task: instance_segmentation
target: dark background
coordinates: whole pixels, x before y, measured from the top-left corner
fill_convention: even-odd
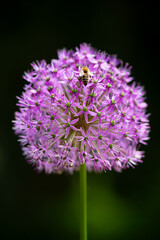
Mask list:
[[[20,96],[25,82],[22,78],[23,72],[30,68],[30,63],[36,60],[46,59],[48,63],[57,56],[57,50],[62,48],[73,49],[83,42],[91,43],[96,48],[111,54],[115,54],[125,62],[129,62],[133,67],[132,74],[136,81],[144,85],[147,93],[148,110],[151,114],[150,119],[151,127],[150,140],[147,146],[140,148],[145,150],[146,154],[143,164],[139,164],[134,170],[130,169],[121,173],[112,172],[105,174],[88,173],[88,234],[89,240],[150,239],[159,239],[160,193],[160,159],[159,155],[160,143],[159,136],[160,132],[159,95],[160,70],[159,49],[160,38],[159,15],[160,10],[154,1],[140,1],[136,3],[132,1],[102,1],[91,2],[77,1],[73,3],[58,1],[15,1],[7,2],[5,6],[1,6],[0,21],[0,110],[0,135],[0,239],[35,239],[79,239],[79,174],[67,175],[63,174],[59,176],[55,175],[36,174],[31,166],[27,164],[22,154],[21,148],[13,131],[11,122],[14,118],[14,113],[17,109],[16,104],[16,96]]]

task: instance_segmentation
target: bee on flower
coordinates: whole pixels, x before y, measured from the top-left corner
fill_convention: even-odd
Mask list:
[[[114,56],[96,50],[87,44],[82,44],[74,51],[70,51],[64,50],[58,51],[58,59],[52,59],[51,64],[47,64],[45,60],[31,64],[32,70],[25,73],[24,78],[27,82],[21,97],[18,97],[18,104],[19,110],[15,113],[14,128],[15,132],[18,136],[27,159],[35,168],[39,172],[43,170],[47,173],[58,173],[67,172],[71,173],[80,169],[80,165],[85,163],[88,170],[98,172],[108,171],[113,170],[120,171],[129,167],[133,167],[142,161],[145,152],[139,150],[140,144],[146,144],[149,137],[150,126],[148,121],[149,116],[146,112],[147,105],[145,101],[145,93],[144,88],[134,82],[128,64],[123,66],[122,62]]]
[[[80,71],[79,78],[78,79],[82,81],[85,86],[88,84],[89,79],[92,79],[90,78],[94,75],[93,74],[89,69],[87,66],[83,66]]]

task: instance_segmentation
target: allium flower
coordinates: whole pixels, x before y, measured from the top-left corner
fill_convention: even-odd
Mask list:
[[[145,93],[143,87],[135,84],[130,74],[130,68],[127,63],[124,67],[122,62],[115,57],[98,51],[86,44],[82,44],[75,52],[64,49],[58,52],[58,59],[51,60],[51,64],[47,64],[43,59],[41,62],[32,63],[32,70],[25,73],[24,78],[28,82],[21,97],[18,97],[19,112],[15,114],[14,128],[19,137],[24,152],[29,162],[34,165],[36,170],[40,171],[44,169],[46,173],[59,173],[66,171],[71,173],[75,170],[79,170],[80,164],[86,163],[87,170],[99,172],[114,169],[118,171],[128,168],[130,166],[134,167],[138,162],[142,162],[141,158],[144,157],[144,152],[139,150],[140,144],[145,144],[148,139],[149,130],[148,115],[146,112]]]

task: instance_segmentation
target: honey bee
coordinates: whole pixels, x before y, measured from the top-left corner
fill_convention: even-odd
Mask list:
[[[90,77],[91,79],[92,74],[93,76],[92,72],[89,72],[91,71],[87,68],[89,67],[83,66],[80,72],[79,78],[77,79],[82,80],[83,84],[86,86],[88,83]]]

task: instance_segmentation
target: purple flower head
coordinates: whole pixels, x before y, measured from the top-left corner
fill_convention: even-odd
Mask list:
[[[87,44],[81,44],[79,49],[77,47],[75,52],[64,49],[58,52],[58,59],[51,60],[51,64],[47,64],[44,60],[40,62],[32,63],[32,70],[25,73],[24,78],[27,82],[21,97],[18,97],[18,103],[19,111],[15,113],[14,129],[19,138],[25,155],[29,162],[34,165],[35,169],[39,171],[45,170],[46,173],[60,173],[66,171],[71,173],[75,170],[79,170],[80,164],[85,162],[88,170],[91,171],[100,172],[113,169],[117,171],[128,168],[130,166],[134,167],[137,163],[142,162],[141,158],[144,157],[144,152],[139,150],[140,144],[145,144],[149,137],[149,125],[148,118],[149,114],[146,114],[145,92],[142,86],[136,84],[130,74],[131,67],[127,64],[124,66],[122,61],[118,60],[115,56],[111,56],[103,52],[97,51]]]

